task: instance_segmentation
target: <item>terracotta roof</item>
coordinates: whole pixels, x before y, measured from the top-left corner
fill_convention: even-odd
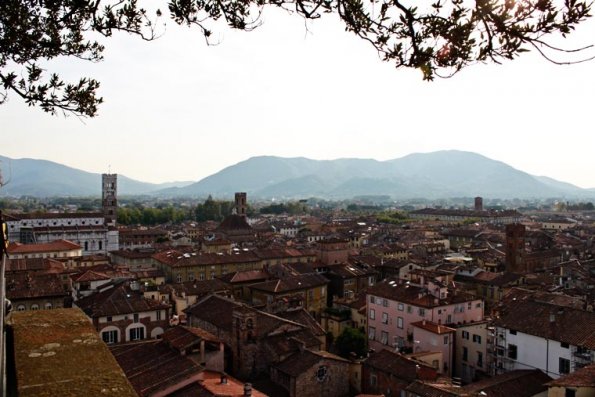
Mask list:
[[[8,254],[23,254],[38,253],[55,252],[76,250],[80,250],[81,246],[77,244],[67,240],[57,240],[48,243],[28,244],[24,244],[16,242],[10,243],[8,247]]]
[[[78,309],[56,309],[48,310],[15,312],[11,313],[14,336],[14,357],[17,379],[16,385],[19,397],[62,396],[99,396],[134,397],[136,394],[116,361],[97,333],[89,319]]]
[[[219,230],[243,230],[249,231],[253,229],[247,222],[245,217],[233,214],[226,217],[217,228]]]
[[[595,363],[587,366],[570,373],[548,383],[546,384],[551,387],[584,387],[595,388]]]
[[[363,362],[363,366],[371,367],[404,380],[411,382],[417,379],[421,375],[426,380],[436,379],[437,375],[436,370],[426,364],[406,357],[398,353],[384,349],[377,352],[370,354],[368,358]]]
[[[30,299],[46,297],[65,297],[70,294],[64,290],[63,282],[59,274],[42,274],[30,272],[20,272],[6,275],[6,295],[8,299],[15,300]]]
[[[567,343],[572,345],[595,349],[595,313],[572,308],[553,305],[545,303],[528,300],[526,301],[516,301],[506,306],[499,318],[494,321],[493,325],[548,339]]]
[[[449,333],[456,332],[456,330],[452,328],[442,325],[437,324],[426,320],[422,320],[424,321],[419,321],[411,323],[412,326],[417,327],[436,334],[440,335]]]
[[[41,271],[48,272],[52,271],[57,272],[61,272],[65,270],[65,266],[61,261],[49,258],[22,258],[18,259],[8,259],[6,263],[6,272],[31,271]]]
[[[300,275],[292,276],[277,280],[273,280],[251,285],[249,288],[261,291],[276,293],[284,293],[292,291],[297,291],[316,287],[328,284],[329,280],[323,276],[318,274],[302,274]]]
[[[167,342],[172,347],[179,351],[182,351],[197,344],[202,340],[213,342],[220,342],[219,339],[210,333],[199,328],[182,326],[180,325],[168,329],[161,335],[161,339]]]
[[[210,295],[184,310],[184,312],[216,326],[216,327],[227,331],[231,331],[232,323],[232,313],[234,309],[242,306],[242,305],[229,299],[214,295]]]
[[[239,271],[225,274],[219,277],[220,280],[226,283],[232,284],[237,283],[255,282],[260,281],[266,280],[271,276],[263,270],[247,270],[245,271]]]
[[[439,379],[438,381],[434,382],[415,381],[405,388],[405,390],[421,397],[448,397],[469,396],[465,393],[461,393],[460,387],[452,385],[451,380]]]
[[[175,284],[171,284],[171,288],[175,291],[177,295],[181,295],[183,293],[190,296],[195,296],[202,297],[212,293],[226,292],[230,291],[230,287],[227,284],[216,278],[217,279],[202,280],[198,280],[190,281],[182,283]]]
[[[457,303],[468,302],[477,299],[472,296],[462,292],[455,294],[450,291],[446,299],[439,299],[430,294],[423,288],[411,285],[403,284],[399,284],[399,280],[388,279],[376,284],[368,289],[368,295],[372,295],[392,300],[428,308]]]
[[[189,377],[199,374],[204,369],[198,364],[169,346],[164,340],[152,341],[112,346],[110,350],[139,396],[149,396],[157,392],[185,381]]]
[[[110,277],[104,273],[97,272],[92,270],[88,270],[75,275],[71,276],[73,282],[87,282],[105,280],[109,280],[112,278]]]
[[[493,397],[531,397],[547,391],[546,383],[552,379],[549,376],[537,369],[533,370],[518,370],[512,371],[473,383],[467,385],[461,388],[463,392],[467,392],[470,396],[481,392],[486,393],[482,396]]]
[[[170,305],[166,304],[150,299],[145,298],[140,294],[129,289],[121,284],[79,300],[75,304],[83,310],[88,315],[92,318],[144,312],[170,308]]]
[[[153,259],[173,267],[182,267],[207,266],[221,264],[226,264],[249,263],[260,262],[260,259],[251,251],[244,251],[237,253],[230,254],[222,253],[185,253],[174,250],[169,250],[151,255]]]

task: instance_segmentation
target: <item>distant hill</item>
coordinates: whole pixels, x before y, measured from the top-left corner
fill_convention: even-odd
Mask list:
[[[560,198],[595,199],[595,189],[584,189],[543,176],[533,176],[503,163],[475,153],[451,150],[428,153],[418,153],[391,160],[355,159],[320,160],[266,156],[253,157],[226,168],[197,182],[173,182],[165,184],[154,184],[137,181],[119,174],[119,195],[147,194],[171,197],[204,197],[210,194],[216,197],[231,197],[236,191],[245,191],[252,197],[281,199],[313,197],[340,199],[372,195],[387,195],[396,199],[415,198],[438,198],[482,196],[492,198]],[[11,182],[0,191],[1,195],[64,196],[76,196],[99,195],[101,175],[83,171],[45,160],[21,159],[15,160],[0,156],[5,178],[11,177]]]
[[[254,157],[231,166],[184,188],[166,189],[156,193],[166,195],[203,196],[210,194],[219,197],[231,196],[235,191],[247,191],[251,196],[265,198],[299,198],[312,196],[331,198],[349,198],[362,195],[389,195],[395,198],[408,198],[419,197],[432,198],[482,196],[496,198],[548,198],[552,197],[579,198],[595,196],[593,191],[545,177],[537,177],[516,169],[502,162],[493,160],[475,153],[451,150],[428,153],[419,153],[388,161],[364,159],[313,160],[305,158],[286,158],[270,156]]]
[[[20,196],[25,195],[40,197],[63,196],[97,196],[101,194],[101,174],[87,172],[46,160],[28,159],[16,159],[0,156],[2,171],[5,180],[11,181],[0,190],[0,195]],[[192,182],[176,182],[161,184],[156,184],[141,182],[122,175],[118,175],[118,195],[133,195],[146,194],[174,186],[186,186]]]

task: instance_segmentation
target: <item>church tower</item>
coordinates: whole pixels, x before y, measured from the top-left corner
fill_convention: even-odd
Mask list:
[[[117,214],[117,174],[102,174],[102,204],[103,212],[105,220],[107,226],[116,226]]]
[[[236,192],[235,195],[235,206],[236,214],[245,218],[247,215],[247,194],[244,192]]]

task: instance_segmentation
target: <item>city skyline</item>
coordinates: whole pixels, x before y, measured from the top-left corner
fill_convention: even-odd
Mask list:
[[[98,65],[70,60],[47,65],[72,79],[83,75],[95,77],[103,84],[100,91],[105,100],[96,119],[54,117],[25,105],[13,95],[0,109],[4,137],[1,155],[16,158],[30,157],[49,160],[91,172],[116,172],[145,182],[196,181],[247,158],[262,155],[319,159],[356,158],[393,159],[413,153],[455,149],[475,152],[535,175],[544,175],[585,188],[595,188],[595,157],[590,153],[595,140],[590,133],[592,92],[595,88],[592,63],[556,67],[533,53],[500,65],[475,65],[464,70],[454,77],[429,83],[422,81],[421,71],[397,69],[381,61],[366,43],[343,31],[332,15],[308,24],[307,32],[301,19],[268,11],[263,26],[250,33],[222,30],[221,44],[207,48],[199,33],[169,24],[164,36],[151,44],[119,33],[106,42],[105,60]],[[567,47],[581,47],[595,36],[594,21],[587,21],[569,40]]]

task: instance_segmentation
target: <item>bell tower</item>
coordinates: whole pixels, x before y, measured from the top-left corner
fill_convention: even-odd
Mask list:
[[[106,225],[109,226],[116,226],[117,214],[117,174],[102,174],[102,207]]]
[[[245,218],[247,215],[247,196],[246,192],[236,192],[235,195],[235,206],[236,214]]]

